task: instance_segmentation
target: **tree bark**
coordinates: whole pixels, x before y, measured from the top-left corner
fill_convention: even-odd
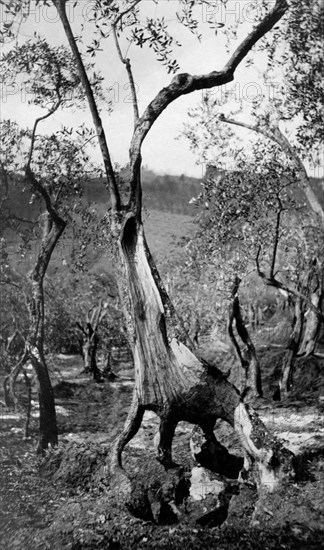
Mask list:
[[[274,400],[279,401],[287,397],[291,388],[292,382],[293,370],[299,346],[303,322],[302,299],[297,297],[295,304],[295,312],[293,324],[293,329],[286,347],[284,355],[282,360],[281,373],[277,388],[274,393],[273,398]]]
[[[245,382],[242,391],[245,398],[250,397],[262,397],[261,370],[255,347],[251,339],[242,317],[238,293],[239,286],[241,281],[236,275],[232,292],[232,302],[230,306],[229,317],[228,332],[245,373]],[[235,321],[237,331],[242,341],[246,347],[242,352],[234,334],[233,327],[234,319]]]
[[[31,380],[30,380],[26,371],[24,371],[24,375],[25,383],[27,390],[27,407],[25,424],[24,435],[24,439],[27,440],[29,436],[29,428],[31,415],[32,387]]]
[[[30,324],[29,329],[29,333],[26,339],[26,348],[28,356],[36,373],[38,384],[39,408],[39,439],[37,449],[37,453],[42,454],[49,447],[57,445],[57,429],[54,396],[45,358],[44,349],[44,322],[45,318],[44,303],[44,289],[43,287],[45,274],[54,249],[65,228],[65,222],[57,216],[54,221],[48,213],[49,221],[44,232],[41,248],[34,267],[30,273],[29,278],[31,285],[31,296],[28,304],[29,318]]]
[[[239,434],[243,446],[247,453],[258,465],[258,484],[271,486],[267,480],[271,479],[274,488],[280,476],[279,471],[272,468],[270,458],[276,456],[280,464],[286,463],[287,455],[282,454],[282,447],[273,439],[252,409],[243,403],[239,393],[236,389],[217,368],[197,359],[191,350],[181,341],[181,337],[169,337],[166,320],[165,307],[148,261],[143,226],[132,214],[126,220],[122,231],[121,244],[121,251],[127,267],[127,275],[131,298],[135,331],[134,338],[135,385],[132,404],[123,431],[115,441],[112,448],[110,458],[110,472],[116,475],[122,466],[121,455],[124,447],[138,431],[145,410],[153,410],[160,418],[160,437],[157,450],[157,458],[167,469],[177,466],[172,459],[172,442],[176,426],[181,419],[201,427],[208,441],[214,440],[213,428],[218,417],[230,423]]]
[[[5,403],[7,407],[13,407],[16,411],[18,407],[18,399],[15,393],[15,385],[17,377],[21,370],[24,366],[28,360],[28,353],[26,347],[22,356],[18,362],[13,368],[10,373],[6,376],[3,383]]]
[[[308,308],[303,317],[303,332],[300,344],[298,350],[298,356],[308,356],[314,353],[319,333],[320,332],[321,320],[316,314],[313,309]],[[321,312],[323,309],[324,275],[324,270],[322,265],[317,261],[311,265],[309,270],[307,288],[304,289],[308,294],[312,304]]]

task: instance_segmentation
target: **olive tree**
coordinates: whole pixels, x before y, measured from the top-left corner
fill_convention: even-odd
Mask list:
[[[57,430],[54,397],[44,351],[45,304],[44,295],[44,279],[54,251],[65,229],[71,205],[71,197],[80,194],[82,176],[90,166],[85,144],[91,139],[91,131],[81,128],[72,130],[65,128],[49,135],[40,135],[38,126],[60,109],[71,105],[71,94],[78,105],[82,102],[83,92],[78,76],[74,69],[73,58],[65,47],[53,48],[43,39],[38,38],[34,41],[29,41],[21,47],[15,46],[1,57],[2,74],[5,82],[23,81],[31,93],[30,103],[40,108],[41,114],[35,121],[32,128],[20,128],[17,123],[7,120],[1,121],[1,166],[5,179],[1,204],[1,209],[7,232],[14,231],[19,234],[21,255],[25,255],[28,247],[35,250],[32,266],[26,265],[27,277],[16,269],[14,277],[12,266],[5,262],[2,266],[2,284],[16,284],[23,292],[26,297],[29,319],[23,354],[8,377],[8,386],[12,389],[19,370],[30,360],[36,373],[38,382],[40,421],[38,451],[43,452],[47,447],[57,445]],[[24,220],[17,212],[17,196],[26,197],[32,214]]]
[[[247,182],[252,180],[251,162],[261,169],[257,170],[258,174],[267,173],[271,183],[272,177],[267,166],[267,155],[273,158],[273,169],[282,179],[284,189],[287,178],[291,180],[289,195],[298,198],[300,204],[305,203],[306,209],[301,210],[290,218],[291,232],[287,230],[287,210],[292,209],[279,194],[273,205],[274,221],[271,232],[258,244],[264,250],[270,245],[269,270],[260,269],[260,252],[255,254],[257,272],[265,284],[288,294],[295,302],[295,312],[292,334],[288,342],[276,397],[286,396],[291,386],[292,369],[296,356],[306,356],[314,353],[323,318],[323,245],[324,216],[323,203],[320,199],[323,181],[318,179],[319,191],[315,189],[309,174],[315,173],[320,160],[323,143],[322,115],[323,111],[321,62],[322,64],[323,3],[314,0],[306,5],[292,1],[287,17],[282,19],[274,33],[267,35],[260,43],[260,49],[267,51],[268,55],[263,74],[263,93],[259,93],[252,101],[236,101],[234,105],[230,89],[216,96],[206,94],[201,104],[190,112],[191,122],[185,127],[185,133],[195,151],[206,161],[220,166],[225,158],[243,173],[236,178],[232,174],[226,181],[224,188],[231,180],[231,185],[237,188],[238,214],[241,225],[245,223],[244,204],[247,199],[255,203],[254,196],[248,197],[240,180],[245,173]],[[278,259],[279,249],[285,246],[296,252],[295,258],[290,260],[290,269],[296,273],[284,281],[275,270]],[[262,214],[268,211],[267,197],[254,211],[260,215],[253,220],[254,232],[251,236],[255,241],[261,230]],[[282,171],[282,166],[286,166],[286,176]],[[240,145],[243,136],[245,141],[245,146]],[[257,191],[257,181],[252,188]],[[265,192],[271,197],[271,189]],[[226,223],[224,218],[224,228],[226,232]],[[285,232],[284,246],[282,236]]]
[[[147,244],[142,220],[141,153],[143,143],[155,122],[171,103],[182,96],[195,91],[219,86],[234,79],[236,70],[258,41],[274,27],[287,10],[287,2],[278,0],[239,44],[222,68],[202,75],[178,73],[179,65],[172,58],[173,39],[163,18],[142,18],[141,12],[142,4],[148,4],[138,0],[121,2],[94,2],[90,8],[98,33],[88,50],[90,55],[105,44],[106,38],[113,37],[121,61],[128,75],[133,101],[134,129],[129,148],[129,166],[126,191],[120,188],[113,167],[107,138],[80,45],[75,36],[67,13],[65,0],[51,0],[57,10],[73,55],[76,68],[88,101],[102,156],[107,185],[110,193],[110,206],[106,218],[109,229],[115,238],[116,265],[117,277],[124,302],[128,328],[133,348],[135,367],[135,382],[132,404],[123,430],[113,444],[110,455],[111,473],[121,476],[127,488],[129,484],[122,469],[121,458],[123,449],[139,429],[145,410],[153,410],[160,418],[160,440],[158,446],[158,458],[167,469],[174,467],[171,449],[175,428],[181,419],[200,425],[209,440],[215,440],[213,429],[217,418],[222,418],[231,424],[239,434],[246,452],[257,465],[259,483],[276,482],[283,472],[282,467],[288,458],[281,445],[270,436],[254,411],[243,402],[238,391],[215,366],[204,363],[193,354],[193,346],[168,296]],[[123,53],[120,38],[122,34],[140,46],[149,45],[170,72],[177,73],[168,85],[161,89],[140,115],[130,59]],[[196,28],[193,12],[196,2],[179,2],[178,20],[195,32]]]

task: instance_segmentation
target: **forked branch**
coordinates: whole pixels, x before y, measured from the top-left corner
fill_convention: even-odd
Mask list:
[[[299,298],[306,303],[313,312],[317,315],[321,322],[324,322],[324,316],[319,308],[316,307],[311,300],[311,299],[297,289],[283,283],[276,278],[273,274],[268,277],[260,268],[260,260],[261,246],[259,246],[256,256],[256,262],[257,272],[260,278],[262,278],[267,286],[271,286],[279,290],[286,292],[291,295]]]
[[[110,196],[111,203],[113,210],[118,212],[121,208],[120,196],[110,155],[104,130],[90,81],[74,36],[72,30],[69,19],[66,12],[65,0],[52,0],[53,3],[57,10],[73,54],[76,64],[79,76],[87,98],[93,121],[97,133],[99,145],[101,150]]]
[[[130,150],[130,156],[131,168],[135,177],[140,165],[140,152],[143,141],[156,120],[168,106],[175,100],[181,96],[198,90],[211,88],[223,85],[233,80],[235,71],[238,66],[257,42],[261,38],[274,27],[284,14],[288,8],[287,0],[277,0],[274,7],[241,43],[225,66],[222,71],[213,71],[207,74],[201,75],[192,75],[185,73],[175,76],[169,85],[162,89],[150,103],[138,121],[132,138]],[[135,185],[139,185],[138,178],[133,177],[133,184],[131,202],[134,202],[139,195]]]

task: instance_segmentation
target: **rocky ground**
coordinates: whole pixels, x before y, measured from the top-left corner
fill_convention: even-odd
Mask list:
[[[62,356],[53,358],[51,368],[55,389],[61,445],[40,463],[34,455],[35,436],[37,431],[37,408],[34,404],[30,439],[22,441],[24,418],[2,408],[1,414],[0,451],[1,471],[0,538],[3,550],[11,550],[148,549],[229,549],[321,548],[324,544],[324,421],[322,397],[324,393],[323,357],[298,361],[291,397],[284,403],[274,403],[270,398],[277,378],[282,348],[270,343],[260,350],[265,398],[254,403],[263,421],[296,455],[296,479],[273,494],[258,495],[253,486],[238,484],[235,480],[228,484],[216,516],[203,522],[193,522],[185,512],[179,521],[159,504],[159,479],[163,479],[164,471],[155,459],[153,440],[158,427],[158,420],[153,413],[146,413],[141,429],[125,450],[124,466],[136,482],[137,489],[128,508],[115,486],[113,490],[107,477],[106,458],[112,440],[124,422],[131,397],[132,380],[124,377],[132,372],[123,369],[124,379],[98,384],[79,374],[83,368],[78,357]],[[191,476],[192,487],[204,489],[201,472],[190,456],[189,443],[192,426],[180,422],[174,441],[175,460],[182,464],[186,475]],[[242,451],[233,431],[220,421],[216,427],[217,438],[236,456],[241,456]],[[232,376],[239,376],[238,367],[225,350],[217,360],[225,370],[232,365]],[[216,483],[225,481],[218,477]]]

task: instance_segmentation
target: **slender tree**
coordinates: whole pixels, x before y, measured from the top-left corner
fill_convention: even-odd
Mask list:
[[[8,82],[12,78],[20,78],[29,86],[32,93],[31,103],[44,109],[45,113],[37,117],[31,130],[20,129],[17,124],[10,121],[3,121],[1,125],[1,135],[3,147],[1,158],[1,164],[7,180],[18,180],[20,191],[25,190],[30,204],[38,203],[36,210],[40,215],[31,235],[26,237],[26,230],[18,224],[26,222],[15,215],[10,193],[13,186],[6,186],[2,203],[2,212],[8,223],[7,229],[20,227],[21,235],[28,239],[37,236],[39,246],[35,253],[35,259],[26,279],[20,274],[18,284],[24,287],[29,317],[29,326],[25,341],[25,349],[18,363],[10,374],[8,383],[11,390],[20,369],[30,360],[36,373],[38,382],[40,421],[38,450],[41,454],[46,449],[57,444],[57,430],[54,397],[44,351],[45,302],[44,297],[44,280],[51,258],[66,225],[62,215],[68,211],[66,207],[68,198],[80,188],[80,174],[89,160],[87,154],[83,149],[86,141],[91,138],[91,134],[85,130],[78,136],[66,129],[49,136],[38,135],[39,125],[54,114],[59,108],[69,106],[72,91],[77,102],[82,100],[82,92],[77,75],[74,71],[72,57],[65,48],[52,49],[44,39],[38,39],[34,42],[30,41],[22,47],[16,46],[7,54],[3,55],[1,61],[4,77]],[[11,274],[4,265],[2,283],[13,284]]]

